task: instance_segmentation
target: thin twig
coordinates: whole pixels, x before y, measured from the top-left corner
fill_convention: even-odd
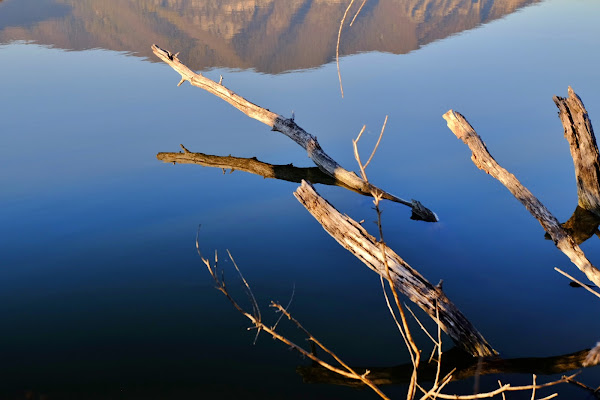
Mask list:
[[[379,229],[380,241],[379,242],[384,263],[387,281],[395,300],[396,306],[402,322],[402,326],[406,336],[407,347],[411,355],[411,359],[413,363],[413,373],[411,377],[407,398],[409,400],[413,400],[416,390],[418,368],[420,361],[420,351],[415,343],[407,323],[406,317],[393,281],[391,275],[389,265],[386,254],[386,245],[384,241],[383,231],[381,219],[381,210],[379,207],[380,196],[374,194],[374,204],[378,219],[377,224]],[[360,168],[364,171],[364,167]]]
[[[253,293],[248,283],[241,272],[238,266],[229,250],[227,248],[227,252],[235,268],[243,282],[246,289],[247,289],[247,293],[251,301],[253,309],[258,320],[258,321],[262,321],[260,310],[259,306]]]
[[[439,308],[436,300],[436,319],[438,339],[437,344],[438,354],[437,367],[435,381],[434,386],[438,386],[439,378],[441,370],[442,350],[441,325],[440,327],[439,316]]]
[[[367,0],[363,0],[363,2],[359,8],[357,12],[353,18],[349,26],[351,27],[356,19],[360,13],[365,4],[366,4]]]
[[[366,169],[368,165],[369,165],[375,154],[378,148],[384,133],[388,118],[388,116],[386,115],[379,137],[375,146],[368,160],[364,165],[364,169]]]
[[[590,288],[588,285],[583,283],[571,276],[565,272],[556,267],[554,269],[561,274],[575,282],[590,292],[598,297],[600,297],[600,293],[597,292]]]
[[[286,307],[285,308],[286,312],[288,310],[293,300],[295,293],[295,282],[293,285],[293,290],[288,303]],[[284,315],[282,312],[280,316],[274,325],[273,328],[275,330],[277,326],[283,317]]]
[[[389,298],[386,291],[384,277],[380,274],[380,279],[384,296],[388,309],[394,320],[398,329],[399,330],[407,348],[409,349],[409,353],[411,357],[411,361],[414,366],[415,361],[413,355],[411,350],[410,352],[410,345],[403,329],[400,323],[397,318],[393,308],[390,303]]]
[[[337,40],[336,49],[336,62],[338,75],[340,86],[341,93],[341,97],[344,98],[344,94],[341,75],[339,63],[339,49],[342,30],[346,17],[355,0],[351,0],[348,6],[345,11],[340,23]]]
[[[404,302],[404,307],[408,310],[416,321],[423,331],[436,346],[437,344],[437,343],[435,339],[433,337],[427,330],[421,322],[417,317],[410,307],[405,303]]]
[[[360,156],[357,145],[361,137],[365,130],[366,126],[364,124],[356,139],[352,140],[355,158],[359,166],[360,171],[362,179],[366,182],[368,182],[365,170],[366,166],[363,165],[361,161]]]
[[[549,400],[558,396],[558,393],[554,393],[546,397],[539,399],[537,400]]]
[[[271,306],[277,309],[291,321],[301,330],[305,333],[310,341],[314,343],[335,359],[339,364],[343,367],[352,375],[354,379],[358,379],[370,387],[379,395],[383,398],[387,398],[380,390],[375,384],[366,377],[370,373],[367,369],[364,374],[359,374],[356,372],[339,358],[338,356],[326,347],[317,339],[300,324],[296,319],[292,317],[290,313],[286,310],[279,304],[271,301]]]
[[[504,392],[500,395],[502,395],[502,399],[505,400],[506,400],[505,394]],[[503,386],[500,380],[498,380],[498,383],[501,389]]]
[[[340,375],[345,377],[362,381],[374,391],[383,399],[390,400],[375,384],[366,377],[368,371],[364,374],[360,375],[353,371],[334,354],[328,350],[309,333],[303,327],[302,329],[312,341],[316,343],[333,357],[349,371],[345,371],[333,366],[317,357],[312,353],[297,345],[275,331],[274,329],[267,326],[259,319],[254,315],[250,314],[244,310],[242,308],[229,293],[226,288],[223,280],[218,278],[218,275],[210,264],[207,259],[202,258],[206,265],[217,286],[217,290],[224,294],[233,306],[243,315],[251,321],[255,328],[266,332],[276,339],[284,343],[304,356],[314,361],[325,368]],[[277,308],[289,318],[292,316],[279,304]],[[247,283],[236,265],[237,270],[245,284],[251,292]],[[236,263],[230,255],[234,264]],[[261,314],[259,309],[258,315]]]
[[[567,382],[580,387],[586,390],[590,391],[595,398],[600,399],[600,387],[596,389],[594,389],[570,377],[562,377],[565,378]]]
[[[506,384],[501,387],[500,388],[490,392],[471,395],[460,395],[438,394],[436,398],[445,399],[471,400],[475,399],[490,398],[504,392],[531,390],[534,388],[539,389],[548,387],[567,382],[567,379],[575,377],[578,374],[575,374],[568,377],[564,376],[561,379],[543,384],[534,385],[516,386],[511,386],[510,384]],[[422,389],[421,389],[424,393],[426,392]]]
[[[531,400],[535,400],[536,386],[536,378],[537,378],[535,374],[533,374],[533,387],[532,391]]]

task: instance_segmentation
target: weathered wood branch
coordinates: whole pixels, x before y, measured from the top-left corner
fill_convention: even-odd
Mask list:
[[[440,374],[444,376],[452,371],[452,381],[466,380],[477,375],[502,374],[519,374],[554,375],[584,368],[584,362],[589,353],[588,349],[565,355],[540,358],[524,358],[504,359],[497,357],[487,357],[482,360],[476,359],[456,348],[443,353]],[[410,363],[391,367],[351,367],[359,373],[368,370],[371,381],[378,386],[385,385],[405,384],[409,383],[414,366]],[[321,383],[357,387],[364,385],[360,382],[337,375],[317,365],[297,367],[297,372],[302,376],[305,383]],[[418,373],[420,383],[434,380],[437,372],[437,362],[433,361],[429,363],[423,363],[419,366]]]
[[[564,136],[568,140],[572,157],[574,163],[578,194],[578,204],[582,208],[600,216],[600,155],[589,116],[579,96],[573,90],[569,85],[568,90],[568,98],[554,96],[554,101],[559,110],[559,116],[564,128]]]
[[[447,123],[450,130],[469,147],[472,152],[472,160],[475,165],[501,182],[526,208],[539,222],[552,239],[557,247],[596,285],[600,285],[600,272],[586,257],[581,249],[562,227],[558,221],[542,203],[525,187],[519,181],[516,177],[498,164],[488,151],[484,143],[474,129],[460,113],[450,110],[443,116]]]
[[[162,152],[157,154],[157,159],[167,163],[194,164],[208,167],[219,168],[224,170],[241,171],[250,173],[268,178],[276,179],[299,183],[303,180],[305,180],[313,184],[322,184],[342,187],[362,195],[371,197],[373,195],[369,192],[362,192],[355,188],[349,186],[326,173],[317,167],[296,167],[291,164],[283,165],[276,165],[262,162],[255,158],[244,158],[229,156],[220,156],[191,152],[182,145],[183,152]],[[420,216],[414,213],[410,218],[420,220]],[[385,197],[389,194],[385,193],[382,197],[392,201],[393,198]]]
[[[205,77],[201,74],[196,73],[180,62],[176,55],[153,44],[152,49],[154,54],[170,66],[181,75],[180,85],[186,81],[195,86],[205,90],[227,102],[251,118],[255,119],[269,126],[274,130],[282,133],[304,148],[307,152],[310,159],[321,169],[333,177],[358,191],[378,194],[385,194],[384,198],[408,206],[424,221],[437,222],[437,215],[415,200],[408,201],[390,194],[362,179],[354,173],[345,169],[323,151],[315,136],[311,135],[295,123],[293,119],[286,118],[250,102],[219,83]]]
[[[436,304],[439,310],[439,325],[457,345],[473,356],[490,356],[496,353],[483,337],[451,301],[447,297],[440,288],[432,285],[418,272],[409,265],[399,256],[386,246],[386,257],[392,279],[396,289],[404,294],[428,314],[432,318],[436,321]],[[349,217],[340,213],[330,204],[317,193],[311,185],[304,181],[296,191],[294,195],[332,237],[375,272],[387,279],[387,275],[381,248],[376,239],[372,236],[358,223]]]

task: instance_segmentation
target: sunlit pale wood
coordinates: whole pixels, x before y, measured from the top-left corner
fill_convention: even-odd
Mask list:
[[[586,257],[581,249],[563,228],[553,214],[512,174],[498,164],[488,151],[484,143],[474,129],[460,113],[450,110],[443,116],[452,132],[468,146],[472,152],[472,160],[476,166],[501,182],[526,208],[539,222],[545,230],[551,237],[555,244],[591,281],[600,286],[600,272]]]
[[[181,75],[180,85],[186,81],[195,86],[203,89],[224,100],[248,116],[270,126],[272,130],[280,132],[287,136],[306,150],[309,158],[321,169],[336,179],[361,192],[373,193],[389,200],[411,207],[414,215],[423,221],[436,222],[438,217],[416,200],[408,201],[390,194],[362,179],[354,173],[345,169],[323,151],[316,138],[297,125],[292,118],[286,118],[250,102],[219,83],[205,77],[201,74],[196,73],[180,62],[176,55],[153,44],[152,49],[154,54],[170,66]]]
[[[600,216],[600,156],[590,119],[581,99],[574,92],[570,86],[568,92],[568,99],[557,96],[552,98],[559,109],[559,116],[564,128],[564,136],[568,140],[574,165],[578,194],[578,204],[582,208]]]
[[[441,327],[452,339],[459,346],[474,356],[490,356],[496,353],[483,337],[443,292],[441,288],[432,285],[417,271],[409,265],[391,249],[387,248],[385,254],[392,279],[397,290],[401,292],[422,309],[432,318],[436,321],[436,303],[439,311],[439,323]],[[358,223],[349,217],[340,213],[330,204],[317,193],[311,185],[304,181],[294,194],[300,202],[335,240],[354,255],[371,269],[387,279],[387,275],[382,251],[379,243]]]

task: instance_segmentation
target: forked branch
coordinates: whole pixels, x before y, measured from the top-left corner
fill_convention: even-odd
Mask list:
[[[170,66],[182,76],[179,85],[186,81],[195,86],[201,88],[224,100],[251,118],[255,119],[269,126],[274,130],[282,133],[290,138],[306,150],[310,159],[320,168],[328,174],[352,188],[359,191],[377,194],[382,194],[382,197],[407,206],[411,207],[414,214],[422,220],[430,222],[437,222],[436,215],[416,200],[408,201],[390,194],[362,179],[354,173],[345,169],[323,151],[316,138],[297,125],[293,119],[284,117],[252,103],[228,89],[224,86],[193,71],[179,61],[176,55],[153,44],[152,49],[154,54]]]

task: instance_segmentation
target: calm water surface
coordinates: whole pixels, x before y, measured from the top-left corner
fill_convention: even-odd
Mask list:
[[[297,123],[317,136],[324,149],[346,168],[355,169],[351,140],[366,123],[363,153],[369,153],[386,115],[390,117],[382,145],[367,173],[373,182],[399,196],[418,199],[441,216],[438,224],[411,221],[408,208],[385,202],[383,220],[387,243],[433,284],[443,278],[445,291],[503,357],[551,357],[590,348],[600,339],[600,302],[553,271],[554,266],[582,276],[547,239],[539,225],[505,188],[471,164],[469,151],[447,128],[441,114],[452,108],[466,115],[498,161],[517,176],[561,221],[568,220],[577,202],[572,163],[552,95],[566,96],[568,84],[581,96],[594,122],[600,117],[598,0],[505,0],[451,1],[369,0],[352,27],[345,26],[341,46],[345,99],[340,97],[334,58],[338,24],[348,2],[333,0],[180,1],[0,0],[0,165],[0,398],[25,398],[26,391],[49,398],[376,398],[371,392],[336,386],[304,384],[295,367],[309,363],[263,334],[253,346],[254,331],[216,290],[195,251],[194,238],[201,223],[200,246],[206,255],[218,249],[233,294],[243,303],[246,297],[224,254],[229,248],[255,291],[268,322],[278,317],[267,308],[271,299],[286,303],[295,286],[292,313],[351,365],[392,366],[410,361],[385,305],[378,278],[329,237],[292,195],[298,184],[192,165],[171,165],[158,162],[156,153],[179,151],[180,142],[193,152],[255,158],[270,163],[312,166],[302,148],[205,92],[187,85],[177,88],[178,74],[150,54],[152,42],[179,54],[182,61],[232,89],[256,103],[284,115],[295,114]],[[316,187],[334,205],[376,233],[371,200],[337,187]],[[530,374],[482,377],[482,389],[495,389],[498,379],[520,385],[531,381]],[[595,236],[582,245],[590,261],[600,265],[600,247]],[[599,367],[584,370],[578,378],[594,388],[600,385]],[[557,389],[563,398],[589,398],[586,392],[567,386]],[[447,392],[472,393],[473,380],[451,383]],[[404,397],[404,385],[383,388],[390,396]],[[282,332],[303,343],[294,327],[283,325]],[[428,339],[418,336],[419,343],[428,354]],[[510,399],[529,398],[531,394],[511,394]]]

